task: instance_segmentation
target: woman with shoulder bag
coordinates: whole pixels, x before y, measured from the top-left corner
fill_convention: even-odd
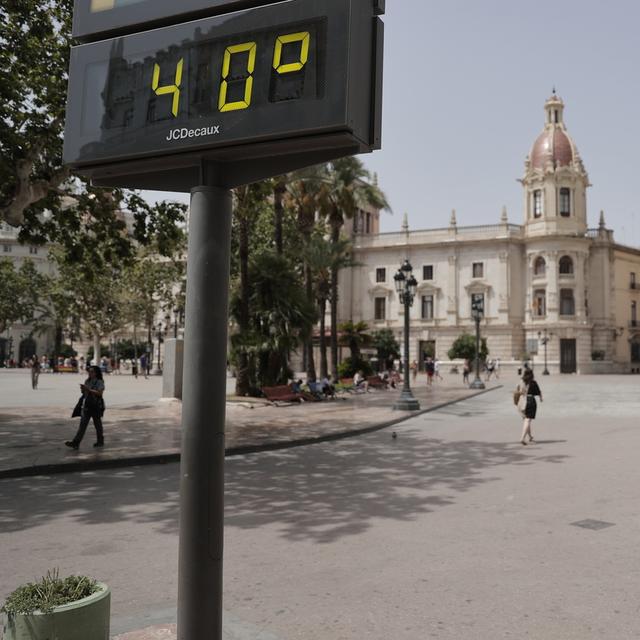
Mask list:
[[[544,401],[538,384],[534,378],[533,370],[526,368],[522,378],[522,383],[518,384],[518,389],[520,396],[518,402],[518,409],[524,419],[522,437],[520,441],[522,445],[527,445],[526,437],[529,436],[529,442],[533,442],[534,440],[531,430],[531,421],[536,418],[537,407],[536,396],[540,397],[540,402]]]
[[[102,373],[99,366],[91,366],[88,370],[89,375],[84,384],[80,385],[82,394],[80,415],[81,417],[80,424],[77,432],[72,441],[66,441],[65,445],[73,449],[78,449],[86,431],[89,422],[92,418],[96,430],[97,440],[94,444],[94,447],[100,447],[104,446],[102,418],[104,411],[104,404],[103,395],[105,388]]]

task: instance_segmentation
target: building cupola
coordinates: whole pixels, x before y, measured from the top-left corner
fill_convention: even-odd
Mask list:
[[[586,189],[589,185],[588,177],[576,146],[567,131],[564,119],[564,102],[554,91],[544,104],[545,117],[544,129],[536,139],[525,162],[525,174],[521,182],[524,188],[525,204],[525,222],[528,235],[544,235],[548,234],[571,235],[584,235],[587,229],[586,212]]]

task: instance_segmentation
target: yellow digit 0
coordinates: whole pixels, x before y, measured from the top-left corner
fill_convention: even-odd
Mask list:
[[[251,103],[253,87],[253,75],[255,68],[257,45],[254,41],[240,44],[227,47],[224,54],[222,70],[222,82],[220,87],[218,108],[220,112],[225,112],[244,109],[248,108]],[[245,81],[244,99],[233,102],[227,102],[228,84],[232,56],[235,54],[248,52],[247,70],[248,76]]]
[[[160,66],[156,63],[154,67],[152,82],[152,88],[157,95],[162,95],[173,94],[172,109],[172,113],[174,117],[177,117],[179,108],[180,94],[180,86],[182,81],[183,63],[185,58],[181,58],[177,64],[174,83],[173,85],[159,86]]]
[[[273,67],[277,73],[282,74],[298,71],[302,69],[308,60],[310,41],[310,32],[298,32],[290,34],[279,36],[276,41],[273,62]],[[299,62],[295,62],[286,64],[282,64],[282,54],[284,44],[300,42],[301,46]]]

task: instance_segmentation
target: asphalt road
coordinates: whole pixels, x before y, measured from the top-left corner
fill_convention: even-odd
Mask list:
[[[510,386],[364,437],[300,448],[228,459],[225,553],[225,637],[235,640],[387,640],[532,638],[542,640],[640,639],[637,593],[640,589],[640,559],[635,550],[640,532],[640,468],[639,377],[573,377],[541,379],[545,400],[533,429],[538,443],[525,447],[519,445],[520,421],[511,402]],[[178,466],[164,466],[0,481],[0,598],[21,582],[36,578],[50,568],[92,575],[109,583],[113,590],[113,634],[175,619],[177,580]]]

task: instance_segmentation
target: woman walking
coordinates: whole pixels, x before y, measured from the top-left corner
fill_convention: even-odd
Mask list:
[[[536,416],[537,407],[536,396],[540,397],[540,402],[543,402],[542,393],[538,384],[535,380],[532,369],[525,369],[522,379],[522,383],[519,386],[520,396],[518,404],[518,408],[524,420],[521,442],[522,445],[527,445],[526,439],[528,435],[529,442],[535,442],[531,430],[531,422]]]
[[[97,440],[94,444],[94,447],[100,447],[104,446],[102,418],[104,411],[104,402],[102,398],[105,388],[102,373],[99,366],[89,366],[88,371],[89,375],[84,384],[79,385],[82,393],[80,415],[81,421],[77,432],[72,441],[66,441],[65,445],[73,449],[78,449],[86,431],[89,422],[92,418],[96,430]]]

